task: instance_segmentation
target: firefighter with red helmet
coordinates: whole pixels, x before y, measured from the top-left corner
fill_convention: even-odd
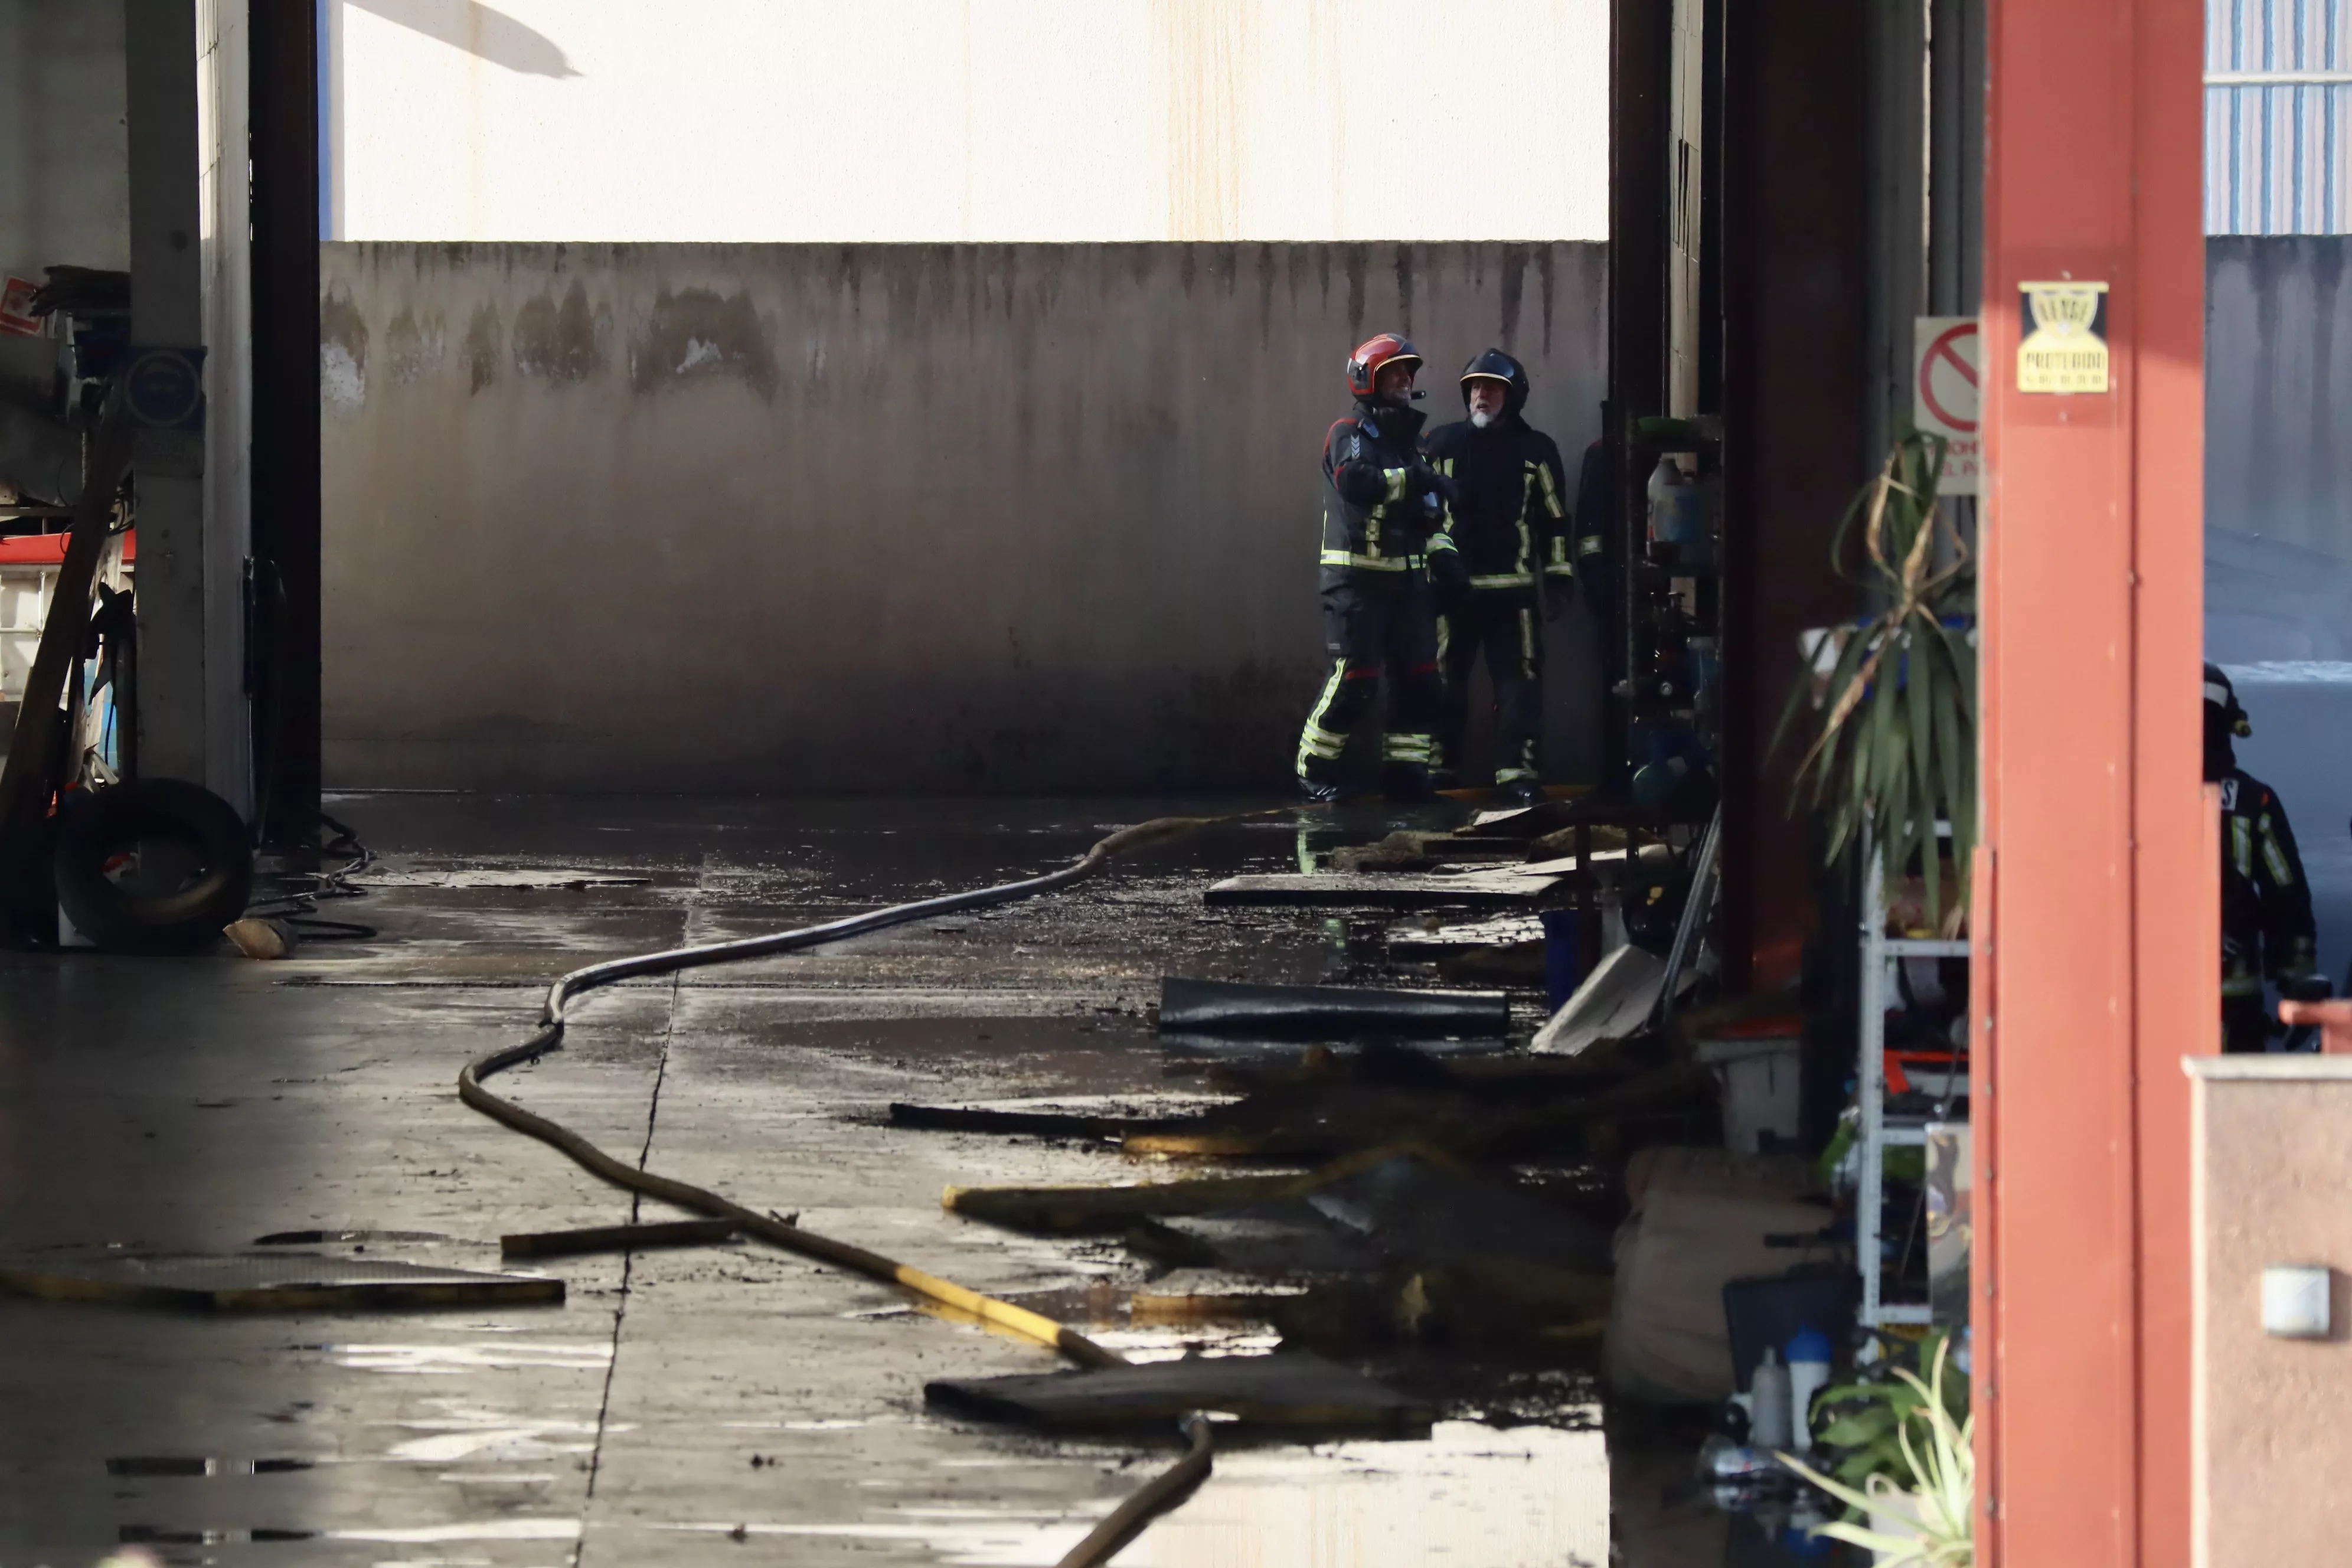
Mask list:
[[[1370,707],[1383,675],[1389,687],[1382,786],[1393,799],[1428,797],[1432,740],[1444,704],[1429,554],[1454,550],[1442,526],[1455,487],[1423,458],[1417,445],[1424,416],[1412,406],[1421,355],[1402,335],[1384,332],[1359,345],[1347,363],[1346,376],[1355,406],[1326,433],[1320,580],[1327,649],[1333,662],[1304,728],[1296,762],[1302,793],[1311,802],[1338,798],[1337,765],[1349,732]]]

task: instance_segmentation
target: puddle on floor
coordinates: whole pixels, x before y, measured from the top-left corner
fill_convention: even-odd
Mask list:
[[[583,1341],[499,1342],[469,1344],[336,1343],[295,1347],[327,1354],[341,1368],[408,1375],[460,1376],[481,1371],[529,1368],[599,1371],[608,1367],[614,1354],[611,1341]]]
[[[1500,1429],[1472,1421],[1439,1422],[1425,1441],[1341,1441],[1305,1447],[1234,1447],[1220,1450],[1213,1477],[1182,1508],[1158,1521],[1115,1560],[1119,1568],[1360,1568],[1367,1564],[1460,1563],[1477,1568],[1603,1568],[1609,1562],[1609,1479],[1604,1438],[1599,1430]],[[862,1520],[679,1523],[663,1530],[734,1539],[815,1538],[919,1544],[941,1563],[980,1568],[1050,1568],[1118,1500],[1106,1498],[1083,1510],[1052,1512],[907,1505],[877,1510]],[[1157,1454],[1119,1472],[1137,1485],[1168,1460]],[[958,1461],[969,1469],[989,1461]]]

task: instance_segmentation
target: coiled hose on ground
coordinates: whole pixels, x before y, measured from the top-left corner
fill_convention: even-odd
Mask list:
[[[783,1248],[898,1287],[1055,1350],[1083,1368],[1125,1365],[1127,1359],[1066,1325],[851,1244],[827,1237],[740,1205],[702,1187],[645,1171],[608,1154],[574,1131],[487,1089],[484,1080],[561,1047],[571,999],[623,980],[795,952],[950,912],[1006,904],[1070,886],[1099,872],[1119,855],[1234,817],[1166,817],[1126,828],[1099,841],[1072,864],[1039,877],[885,908],[854,917],[768,935],[624,958],[572,971],[551,984],[539,1028],[527,1039],[469,1062],[457,1081],[464,1103],[510,1128],[551,1146],[595,1176],[614,1185],[737,1225],[742,1232]],[[1183,1458],[1131,1496],[1061,1560],[1060,1568],[1091,1568],[1108,1561],[1158,1515],[1178,1505],[1209,1475],[1213,1461],[1211,1423],[1197,1412],[1179,1423],[1188,1448]]]

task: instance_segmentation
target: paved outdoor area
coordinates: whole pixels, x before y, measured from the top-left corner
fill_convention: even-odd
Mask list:
[[[895,1291],[751,1244],[550,1261],[569,1289],[562,1307],[247,1317],[0,1298],[0,1568],[80,1568],[133,1541],[168,1563],[389,1564],[1049,1563],[1175,1450],[1034,1437],[928,1413],[925,1380],[1053,1369],[1045,1352],[911,1309]],[[681,1217],[622,1194],[460,1105],[453,1085],[465,1060],[528,1033],[552,975],[606,956],[772,931],[1060,865],[1112,827],[1171,811],[1244,809],[1250,802],[861,803],[397,796],[330,801],[381,856],[370,896],[324,911],[377,926],[372,941],[308,944],[290,961],[0,956],[0,1250],[15,1258],[97,1247],[226,1252],[291,1233],[334,1255],[492,1269],[500,1234]],[[1077,889],[997,911],[944,918],[810,953],[629,984],[581,1003],[564,1050],[499,1081],[502,1091],[647,1166],[1065,1318],[1131,1354],[1264,1346],[1263,1331],[1138,1329],[1125,1305],[1147,1274],[1121,1247],[1019,1237],[942,1212],[946,1184],[1129,1180],[1156,1173],[1078,1144],[891,1129],[887,1103],[1168,1108],[1208,1092],[1156,1039],[1148,1013],[1163,973],[1296,982],[1348,974],[1362,956],[1347,926],[1317,912],[1203,910],[1199,892],[1213,875],[1297,868],[1303,836],[1335,832],[1277,811],[1148,853]],[[1610,1468],[1589,1376],[1566,1359],[1460,1379],[1442,1365],[1374,1368],[1444,1406],[1429,1440],[1228,1448],[1212,1482],[1118,1562],[1205,1568],[1455,1563],[1486,1568],[1597,1568],[1610,1558]]]

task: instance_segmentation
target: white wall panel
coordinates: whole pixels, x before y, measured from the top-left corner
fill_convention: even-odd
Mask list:
[[[851,242],[1606,238],[1607,14],[1599,0],[333,0],[331,158],[335,237],[353,239]]]

